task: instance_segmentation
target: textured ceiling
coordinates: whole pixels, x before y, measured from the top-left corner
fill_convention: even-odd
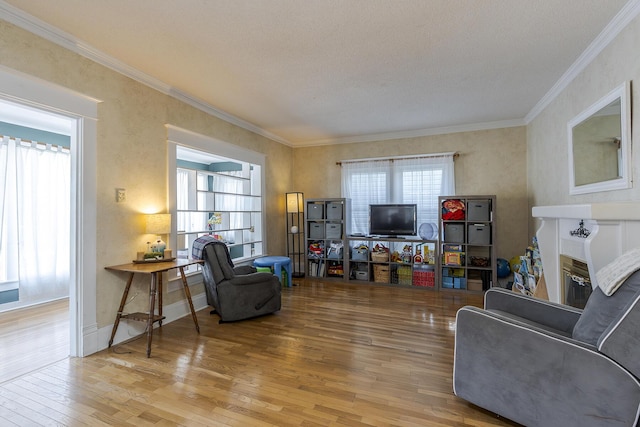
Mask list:
[[[0,2],[56,27],[68,37],[96,50],[190,98],[272,138],[296,146],[434,133],[438,130],[524,125],[525,119],[626,4],[627,0],[183,0],[9,0]]]

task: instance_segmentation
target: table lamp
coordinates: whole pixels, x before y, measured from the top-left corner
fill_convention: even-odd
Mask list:
[[[166,235],[171,233],[171,214],[151,214],[146,216],[146,233],[156,235],[156,241],[151,246],[151,251],[160,253],[164,257],[170,258],[171,254],[170,250],[166,250],[166,243],[162,240],[161,235]]]

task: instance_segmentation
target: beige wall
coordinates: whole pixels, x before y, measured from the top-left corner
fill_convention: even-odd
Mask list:
[[[455,161],[456,193],[462,195],[497,195],[497,212],[498,256],[509,259],[513,256],[522,254],[529,243],[528,230],[529,211],[527,207],[526,190],[526,131],[524,127],[508,128],[384,141],[300,148],[294,149],[294,186],[296,191],[302,191],[306,198],[320,198],[341,197],[340,168],[336,163],[342,160],[364,158],[448,152],[457,152],[461,155]]]
[[[566,89],[527,126],[527,158],[529,207],[543,205],[575,204],[593,202],[616,201],[640,201],[640,188],[636,183],[632,189],[571,196],[569,192],[568,157],[568,138],[567,123],[572,119],[626,80],[632,81],[632,101],[640,100],[640,85],[636,84],[640,76],[640,56],[638,52],[638,40],[640,40],[640,18],[636,17],[617,37],[612,43],[603,50],[593,62],[570,83]],[[640,108],[632,104],[632,140],[637,142],[639,137]],[[635,150],[632,163],[633,175],[637,179],[639,173],[637,149]],[[537,221],[531,220],[530,234],[533,235],[538,225]]]
[[[13,69],[100,100],[98,112],[97,163],[97,225],[97,317],[98,327],[112,324],[124,285],[124,276],[105,271],[104,266],[128,262],[134,258],[137,251],[145,248],[143,212],[167,210],[167,132],[164,124],[170,124],[266,154],[266,187],[267,239],[271,253],[284,253],[284,192],[291,190],[291,173],[292,149],[257,135],[214,117],[115,72],[10,24],[0,19],[0,65]],[[129,312],[144,310],[148,306],[147,285],[141,278],[134,283],[130,296],[140,295],[125,308]],[[115,204],[115,188],[126,188],[127,203]],[[183,298],[182,292],[174,292],[165,297],[165,305]],[[195,294],[203,291],[201,287],[193,290]]]

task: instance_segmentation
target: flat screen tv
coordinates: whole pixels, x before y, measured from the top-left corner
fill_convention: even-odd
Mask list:
[[[369,235],[392,236],[415,236],[417,233],[417,204],[375,204],[369,206]]]

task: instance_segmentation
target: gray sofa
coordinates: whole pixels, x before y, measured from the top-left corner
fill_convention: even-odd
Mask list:
[[[453,380],[454,393],[469,402],[526,426],[638,426],[640,404],[640,272],[636,272],[611,296],[606,296],[596,287],[583,310],[549,302],[501,289],[494,288],[485,293],[484,309],[464,307],[457,312]]]
[[[203,267],[203,279],[208,303],[220,317],[220,322],[228,322],[242,320],[276,312],[281,309],[281,284],[276,276],[267,272],[257,272],[253,266],[242,266],[234,267],[226,244],[218,241],[206,242],[202,251]]]

